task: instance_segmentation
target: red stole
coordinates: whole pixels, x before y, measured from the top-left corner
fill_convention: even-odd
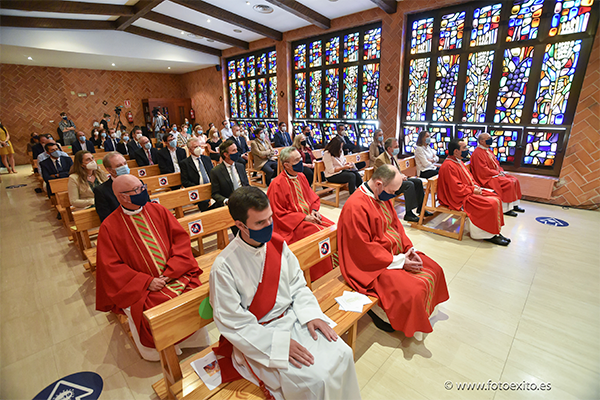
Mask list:
[[[266,254],[262,280],[258,285],[256,293],[248,309],[259,321],[275,306],[281,270],[281,259],[284,240],[280,235],[274,233],[271,239],[266,245]],[[219,345],[213,348],[215,354],[222,357],[217,360],[221,370],[222,384],[243,378],[234,367],[232,361],[233,345],[221,334],[219,341]],[[266,390],[263,382],[259,380],[261,389]]]

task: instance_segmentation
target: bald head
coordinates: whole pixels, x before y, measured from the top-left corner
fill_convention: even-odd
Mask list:
[[[403,180],[402,175],[396,167],[391,164],[384,164],[376,169],[368,183],[376,198],[384,191],[390,194],[396,193],[402,185]]]
[[[490,146],[485,142],[492,137],[487,133],[481,133],[478,137],[478,143],[483,146],[488,147]]]
[[[143,184],[138,178],[128,174],[126,175],[121,175],[114,179],[113,184],[113,191],[117,199],[122,206],[127,209],[134,210],[138,209],[140,207],[132,203],[130,196],[132,195],[139,194],[143,185]]]

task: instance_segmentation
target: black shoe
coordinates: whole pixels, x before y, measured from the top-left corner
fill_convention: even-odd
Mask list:
[[[524,213],[525,211],[524,209],[519,207],[520,206],[514,206],[513,209],[513,211],[515,211],[520,213]]]
[[[502,234],[498,234],[498,236],[499,236],[503,239],[507,241],[509,243],[511,243],[511,239],[508,238],[503,236]]]
[[[489,239],[483,239],[486,241],[490,242],[494,244],[503,246],[507,246],[509,243],[506,239],[499,235],[495,235],[493,238]]]
[[[404,220],[409,222],[413,222],[418,223],[419,221],[419,217],[418,217],[411,213],[412,214],[407,214],[404,216]]]
[[[384,321],[371,310],[370,310],[366,312],[372,318],[373,322],[377,328],[386,332],[390,333],[395,331],[390,324]]]
[[[513,217],[517,217],[518,214],[514,211],[512,210],[510,210],[506,212],[505,211],[504,215]]]
[[[56,218],[59,220],[62,220],[62,216],[61,216],[60,212],[58,213]]]
[[[42,189],[40,188],[36,188],[33,190],[37,193],[42,193]]]
[[[425,217],[430,217],[434,215],[434,214],[428,211],[425,211],[424,216]]]

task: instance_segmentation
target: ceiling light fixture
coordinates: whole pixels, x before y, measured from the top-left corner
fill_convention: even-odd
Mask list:
[[[169,71],[171,68],[172,67],[168,67]]]
[[[183,31],[181,31],[181,34],[184,35],[186,33]]]
[[[207,42],[211,42],[211,43],[215,41],[211,39],[207,39]]]
[[[246,5],[250,5],[250,2],[248,1],[246,1]]]
[[[112,66],[116,66],[115,63],[112,63]]]
[[[210,19],[207,19],[207,23],[210,23],[211,22]]]
[[[242,30],[238,29],[234,29],[233,31],[237,33],[242,33]]]
[[[261,4],[260,4],[253,6],[253,9],[258,12],[264,14],[269,14],[273,12],[273,8],[267,5]]]
[[[26,58],[29,60],[33,60],[34,59],[30,56]]]

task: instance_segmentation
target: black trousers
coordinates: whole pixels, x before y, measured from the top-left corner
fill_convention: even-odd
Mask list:
[[[399,190],[395,194],[397,195],[404,194],[406,214],[412,214],[412,210],[417,207],[417,213],[420,213],[423,201],[424,194],[422,182],[419,178],[408,178],[402,185]]]
[[[439,174],[439,168],[435,168],[437,169],[423,171],[420,173],[420,177],[426,179],[428,179]]]
[[[312,187],[314,176],[314,170],[308,167],[303,167],[303,173],[307,179],[310,186],[311,185]]]
[[[277,169],[277,162],[273,160],[269,160],[262,166],[262,171],[265,172],[266,177],[266,185],[269,186],[272,178],[276,173]]]
[[[358,171],[345,170],[327,178],[327,181],[333,183],[347,183],[349,187],[350,194],[354,193],[357,187],[359,187],[363,183],[362,179]]]

